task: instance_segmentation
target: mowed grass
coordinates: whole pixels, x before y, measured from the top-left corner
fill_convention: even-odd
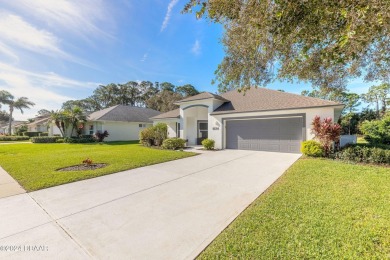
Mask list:
[[[221,233],[199,257],[199,259],[390,259],[390,168],[347,164],[342,162],[319,159],[300,159],[269,189],[262,195],[225,230]]]
[[[67,183],[104,175],[130,169],[188,157],[194,155],[194,153],[155,149],[144,147],[135,142],[118,142],[98,144],[16,144],[0,145],[0,165],[28,191],[31,191]],[[55,170],[64,167],[81,164],[86,158],[92,159],[93,163],[106,163],[109,165],[104,168],[94,170],[82,171],[66,171],[60,172]]]

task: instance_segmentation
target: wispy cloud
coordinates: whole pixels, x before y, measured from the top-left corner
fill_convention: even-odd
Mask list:
[[[169,21],[170,20],[173,7],[178,3],[178,0],[171,0],[169,4],[168,5],[166,14],[164,19],[160,30],[161,32],[165,30],[168,25]]]
[[[32,117],[37,113],[37,111],[43,108],[51,110],[59,109],[63,102],[72,99],[77,99],[78,97],[60,94],[59,90],[67,88],[78,89],[73,93],[80,93],[82,89],[88,90],[88,92],[100,84],[97,83],[77,81],[69,78],[63,77],[54,73],[49,72],[47,73],[37,73],[16,68],[12,66],[0,62],[0,89],[3,89],[7,90],[17,97],[26,96],[37,105],[32,109],[26,110],[24,115],[22,115],[18,112],[15,113],[15,119],[24,119]]]
[[[140,61],[143,62],[145,62],[148,57],[148,53],[145,53]]]
[[[191,49],[191,52],[196,55],[200,55],[201,53],[201,45],[199,40],[196,40],[193,45]]]
[[[15,63],[19,62],[19,58],[17,54],[11,49],[5,45],[0,42],[0,60],[4,60],[11,63]]]
[[[113,20],[111,16],[109,7],[101,0],[88,0],[78,1],[58,0],[54,1],[50,0],[19,0],[17,1],[7,1],[5,4],[16,10],[45,23],[50,27],[57,30],[60,29],[70,32],[88,40],[88,36],[103,37],[107,37],[114,38],[111,34],[101,29],[101,27],[113,26]]]
[[[60,45],[61,41],[53,34],[45,30],[37,28],[26,21],[21,17],[7,12],[1,11],[0,14],[0,51],[7,56],[13,58],[14,62],[19,60],[17,48],[26,50],[43,55],[62,59],[93,68],[95,66],[88,62],[67,53],[68,52],[63,51]]]
[[[12,14],[1,12],[0,15],[0,38],[3,42],[7,42],[12,46],[16,45],[22,48],[28,49],[35,52],[46,53],[48,52],[63,55],[65,54],[58,47],[59,43],[58,39],[52,34],[44,30],[40,30],[30,24],[24,20],[20,17]]]

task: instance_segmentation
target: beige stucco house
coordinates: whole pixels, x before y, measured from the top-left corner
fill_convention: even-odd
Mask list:
[[[180,137],[188,140],[188,145],[197,145],[205,138],[210,138],[214,140],[216,149],[237,149],[284,152],[299,153],[301,142],[313,138],[311,131],[311,123],[314,117],[318,115],[322,118],[329,117],[337,121],[344,106],[340,103],[263,88],[252,88],[244,94],[233,90],[220,95],[205,92],[182,100],[176,103],[181,108],[161,114],[152,118],[154,123],[163,122],[168,124],[168,133],[170,137]]]
[[[27,124],[27,131],[30,132],[48,132],[48,124],[50,120],[50,117],[48,116],[43,116],[41,117],[36,117],[33,122]]]
[[[87,121],[83,123],[83,135],[92,135],[99,131],[100,132],[108,131],[109,136],[103,140],[107,141],[116,141],[139,140],[139,132],[145,128],[153,125],[153,121],[149,118],[159,115],[161,112],[152,109],[139,107],[121,105],[117,105],[89,114],[87,117]],[[53,135],[53,131],[60,131],[52,122],[51,125],[49,135]],[[67,132],[71,132],[69,128]]]

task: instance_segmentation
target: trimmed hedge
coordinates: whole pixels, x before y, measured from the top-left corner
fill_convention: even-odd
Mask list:
[[[39,134],[40,137],[44,137],[49,136],[49,133],[47,132],[43,132]]]
[[[23,132],[24,137],[25,136],[32,137],[36,137],[41,136],[39,135],[43,132]]]
[[[181,149],[185,147],[186,140],[179,138],[168,138],[163,141],[162,146],[163,149],[168,149],[172,150]]]
[[[22,141],[29,140],[30,138],[26,136],[0,136],[0,141]]]
[[[60,140],[60,137],[56,137],[52,136],[48,137],[43,136],[41,137],[35,137],[31,138],[31,142],[34,143],[56,143],[59,138]]]
[[[302,153],[303,154],[307,156],[316,157],[322,157],[324,153],[324,150],[322,146],[319,142],[313,140],[309,140],[301,143],[301,149],[300,149]]]
[[[96,139],[93,137],[83,137],[79,138],[64,138],[64,142],[67,143],[92,143],[96,142]]]
[[[354,145],[346,147],[340,151],[335,154],[335,158],[338,159],[351,162],[365,163],[384,164],[390,164],[390,150],[374,147]]]

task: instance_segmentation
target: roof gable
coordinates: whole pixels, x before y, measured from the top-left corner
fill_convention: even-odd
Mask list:
[[[177,102],[176,102],[177,104],[185,102],[200,100],[207,99],[215,99],[223,101],[229,101],[224,98],[218,95],[208,92],[203,92],[199,94],[194,96],[191,96]]]

